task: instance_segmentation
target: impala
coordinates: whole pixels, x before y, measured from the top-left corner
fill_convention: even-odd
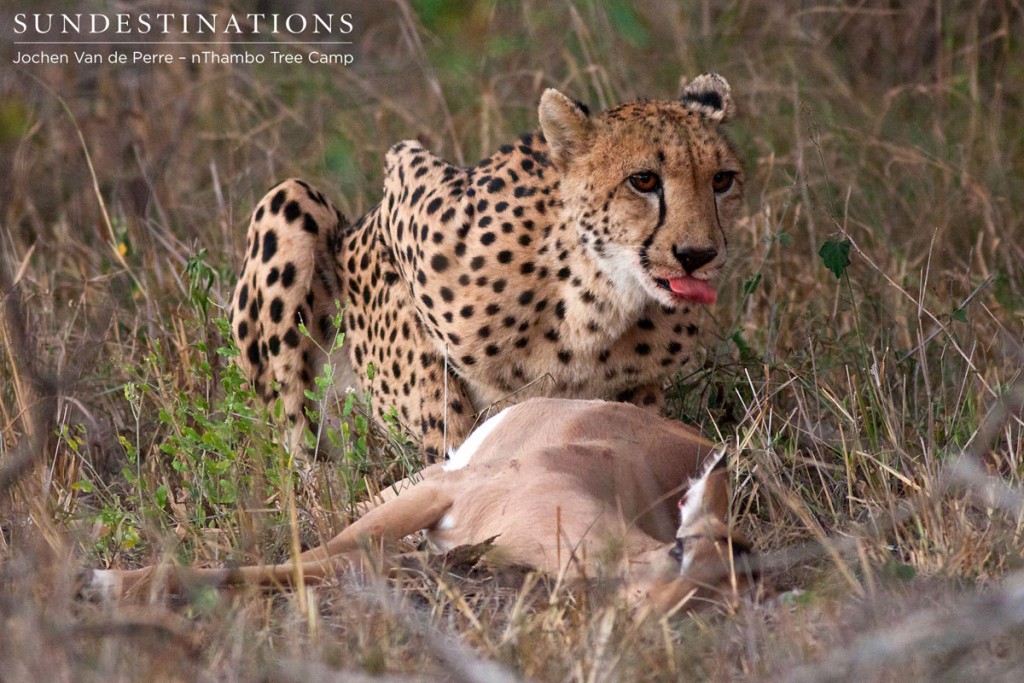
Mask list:
[[[631,603],[645,602],[662,611],[734,592],[747,583],[735,570],[734,559],[749,550],[749,544],[728,526],[729,491],[725,455],[691,428],[629,404],[565,399],[533,399],[505,409],[482,424],[445,462],[426,467],[419,475],[387,489],[371,509],[329,541],[284,564],[215,569],[149,566],[138,570],[92,570],[85,578],[85,591],[114,598],[157,583],[172,591],[196,584],[219,586],[315,583],[360,562],[365,542],[382,543],[424,530],[429,544],[440,551],[493,539],[493,558],[571,580],[615,578]]]

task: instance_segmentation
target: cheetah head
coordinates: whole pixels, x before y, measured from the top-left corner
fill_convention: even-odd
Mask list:
[[[690,302],[709,305],[717,299],[714,282],[726,259],[728,229],[740,209],[743,183],[741,163],[719,127],[732,117],[735,109],[728,83],[718,74],[707,74],[683,84],[678,101],[633,101],[597,115],[552,88],[543,94],[539,107],[540,123],[560,178],[560,192],[567,218],[575,225],[579,239],[631,306],[638,308],[651,299],[671,308]]]

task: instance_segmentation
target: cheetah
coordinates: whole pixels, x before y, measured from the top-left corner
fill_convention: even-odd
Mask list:
[[[231,302],[231,320],[242,364],[262,399],[280,402],[292,426],[291,445],[298,445],[306,427],[307,393],[329,347],[340,301],[349,373],[344,379],[367,393],[376,416],[393,415],[421,441],[428,460],[436,460],[465,439],[483,410],[537,396],[620,400],[658,410],[664,405],[664,384],[688,361],[698,330],[698,308],[716,303],[715,281],[727,260],[728,233],[742,203],[743,169],[721,128],[736,112],[728,82],[718,74],[704,74],[682,85],[678,99],[667,101],[634,100],[597,114],[553,88],[544,91],[538,107],[540,131],[523,136],[468,169],[453,166],[414,141],[398,142],[386,155],[383,199],[354,225],[317,190],[301,180],[288,180],[270,190],[256,206],[249,228],[245,262]]]

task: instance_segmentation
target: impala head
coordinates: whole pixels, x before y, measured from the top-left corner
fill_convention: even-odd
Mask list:
[[[633,101],[597,115],[554,89],[547,90],[541,99],[538,117],[551,150],[551,158],[560,173],[560,192],[566,214],[576,228],[578,238],[618,288],[636,302],[654,301],[673,308],[686,302],[709,304],[717,299],[712,280],[726,261],[727,232],[740,207],[743,183],[741,163],[720,128],[735,112],[729,84],[718,74],[705,74],[682,86],[679,98],[671,101]]]
[[[701,476],[692,480],[689,488],[679,500],[680,522],[675,545],[669,553],[680,563],[680,574],[684,576],[702,550],[705,555],[717,543],[728,538],[728,528],[727,524],[730,496],[725,455],[723,451],[707,461]]]
[[[724,451],[709,459],[700,477],[691,481],[691,485],[679,502],[680,524],[675,543],[668,552],[674,563],[674,576],[666,577],[651,589],[648,597],[654,607],[665,612],[681,604],[687,609],[695,608],[699,603],[732,595],[746,588],[751,578],[737,564],[737,559],[748,555],[752,545],[737,532],[730,529],[729,520],[730,491],[726,457]]]

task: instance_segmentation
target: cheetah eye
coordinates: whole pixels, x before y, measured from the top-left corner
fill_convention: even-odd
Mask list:
[[[732,172],[724,171],[715,174],[712,179],[712,186],[713,190],[716,194],[720,194],[726,192],[732,187],[736,173]]]
[[[641,172],[629,176],[628,180],[633,188],[642,193],[648,193],[655,192],[661,188],[661,179],[657,174],[650,172]]]

